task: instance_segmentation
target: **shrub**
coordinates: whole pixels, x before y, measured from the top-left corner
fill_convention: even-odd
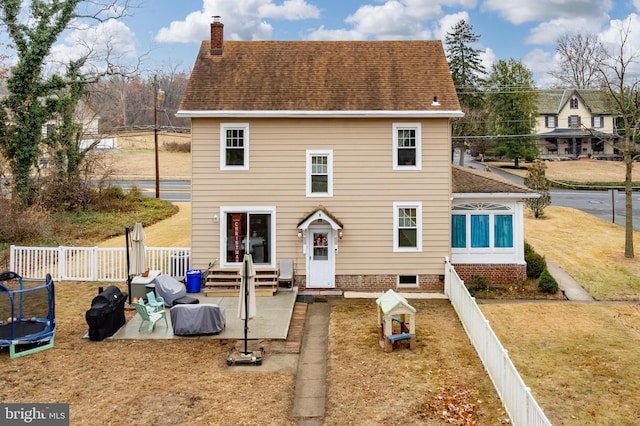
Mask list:
[[[163,144],[164,147],[168,152],[172,152],[187,153],[191,152],[191,144],[189,143],[171,142],[167,142]]]
[[[37,207],[32,207],[22,212],[14,201],[0,198],[0,209],[2,213],[0,216],[0,244],[19,244],[27,244],[35,242],[42,238],[46,238],[50,233],[51,225],[47,213]]]
[[[546,267],[540,276],[538,285],[539,289],[546,293],[555,294],[558,290],[558,284],[554,277],[550,274]]]
[[[546,259],[535,251],[532,246],[525,242],[524,249],[524,254],[526,265],[526,271],[527,277],[532,278],[539,278],[542,273],[546,268]]]
[[[471,278],[471,288],[475,290],[481,290],[488,291],[491,289],[486,278],[485,277],[481,275],[473,274]]]

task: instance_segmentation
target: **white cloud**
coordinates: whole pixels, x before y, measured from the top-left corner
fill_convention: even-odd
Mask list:
[[[285,0],[282,5],[276,5],[270,2],[260,7],[258,11],[259,16],[266,18],[289,20],[297,20],[315,18],[320,18],[320,11],[316,6],[308,4],[305,0]]]
[[[212,16],[221,16],[225,27],[225,38],[232,40],[262,40],[270,38],[274,27],[264,19],[287,20],[316,19],[321,15],[319,9],[305,0],[286,0],[280,5],[275,4],[273,0],[204,0],[202,10],[188,14],[183,20],[174,21],[167,27],[161,28],[155,38],[155,42],[168,43],[185,43],[200,42],[208,37]]]
[[[613,0],[511,0],[507,1],[503,0],[485,0],[482,6],[482,10],[495,12],[508,21],[514,24],[564,18],[596,18],[606,16],[613,6]]]
[[[108,54],[112,59],[119,58],[134,58],[138,57],[135,41],[135,34],[123,22],[115,20],[107,20],[95,26],[75,25],[73,29],[65,31],[61,42],[54,45],[49,56],[53,62],[66,62],[77,59],[90,53],[92,58],[105,58]]]
[[[462,20],[464,20],[469,24],[471,24],[468,12],[464,11],[458,13],[447,15],[441,18],[437,23],[436,27],[433,31],[434,36],[436,39],[445,40],[447,33],[452,32],[453,28],[456,24]]]
[[[339,29],[335,30],[331,30],[327,29],[323,26],[310,32],[305,38],[306,40],[319,41],[323,40],[328,41],[337,41],[342,40],[346,41],[351,40],[363,40],[367,39],[367,35],[358,32],[354,30]]]
[[[495,64],[498,60],[498,59],[494,51],[490,48],[485,48],[483,52],[480,55],[481,62],[487,73],[489,73],[493,64]]]
[[[559,38],[566,34],[574,35],[579,31],[575,29],[584,29],[589,32],[596,32],[600,29],[603,22],[598,19],[591,19],[579,18],[562,18],[544,22],[532,29],[530,36],[525,39],[525,43],[540,45],[556,45]]]

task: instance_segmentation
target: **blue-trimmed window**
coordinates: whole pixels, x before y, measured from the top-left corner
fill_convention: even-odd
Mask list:
[[[513,248],[513,212],[506,206],[493,203],[468,203],[453,207],[451,245],[455,249],[468,249]]]

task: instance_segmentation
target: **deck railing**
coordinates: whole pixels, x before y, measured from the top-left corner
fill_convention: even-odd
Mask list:
[[[28,279],[44,279],[48,272],[56,281],[92,281],[121,282],[127,280],[127,271],[126,248],[70,247],[66,246],[54,247],[25,247],[11,245],[10,250],[10,270]],[[175,277],[184,277],[189,268],[190,248],[145,247],[146,265],[150,270],[158,270]]]
[[[550,422],[532,395],[529,387],[527,387],[509,357],[507,351],[502,345],[479,308],[474,298],[469,293],[464,283],[457,274],[454,268],[447,259],[445,263],[445,292],[458,315],[468,336],[476,350],[498,393],[505,409],[509,415],[514,425],[537,426],[551,426]]]

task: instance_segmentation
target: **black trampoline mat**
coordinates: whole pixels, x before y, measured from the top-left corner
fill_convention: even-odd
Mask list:
[[[42,332],[47,328],[47,324],[43,322],[27,321],[18,321],[11,324],[7,324],[0,326],[0,340],[11,340],[11,326],[14,325],[14,333],[13,340],[19,339],[26,336],[37,334]]]

